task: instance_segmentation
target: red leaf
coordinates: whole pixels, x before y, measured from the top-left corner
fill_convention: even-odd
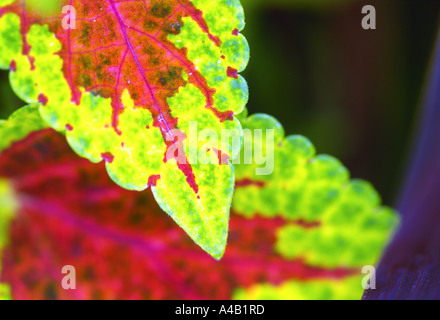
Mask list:
[[[241,128],[238,120],[233,116],[241,113],[248,98],[247,83],[238,73],[245,68],[249,55],[249,48],[244,37],[230,34],[235,28],[242,30],[244,26],[243,10],[239,1],[152,0],[138,1],[94,0],[50,0],[54,7],[49,10],[35,0],[9,0],[0,4],[1,33],[8,36],[0,37],[1,67],[11,66],[11,84],[17,95],[29,104],[39,103],[40,115],[50,127],[65,134],[69,143],[78,154],[94,163],[104,160],[109,174],[113,181],[126,189],[141,191],[153,186],[154,196],[162,208],[207,252],[218,259],[222,258],[227,239],[228,220],[234,185],[233,166],[228,160],[239,152]],[[191,134],[192,122],[198,122],[197,131],[207,129],[220,135],[224,128],[234,133],[233,143],[210,142],[208,147]],[[201,161],[189,150],[193,143],[203,152],[207,149],[218,150],[223,166],[214,157],[202,170]],[[73,21],[73,8],[75,13],[75,26],[65,24]],[[235,70],[232,78],[228,77],[228,68]],[[215,196],[219,190],[223,198]],[[14,50],[6,50],[10,45]]]
[[[308,267],[300,261],[287,261],[274,252],[275,230],[286,223],[283,219],[254,218],[250,220],[233,214],[231,218],[229,243],[224,258],[218,262],[199,249],[172,220],[159,209],[149,190],[141,193],[124,190],[113,184],[108,178],[103,165],[92,165],[86,160],[78,158],[69,148],[62,137],[50,129],[33,134],[5,151],[0,158],[0,176],[9,178],[18,195],[21,206],[10,232],[10,245],[4,255],[2,275],[0,281],[11,284],[13,299],[57,298],[64,299],[162,299],[171,298],[194,299],[229,299],[236,288],[245,287],[264,282],[278,284],[289,279],[340,278],[350,274],[349,270],[326,270]],[[61,270],[64,265],[74,265],[77,273],[77,290],[63,290],[61,286],[62,277]]]
[[[26,7],[26,1],[20,0],[0,9],[0,17],[5,13],[12,12],[20,16],[22,23],[23,53],[34,59],[29,55],[30,47],[26,41],[26,36],[32,24],[48,24],[50,30],[62,44],[62,50],[58,53],[63,59],[63,73],[71,88],[72,101],[79,103],[81,99],[81,87],[100,96],[112,99],[113,115],[113,127],[118,132],[118,117],[124,108],[121,101],[122,92],[127,88],[136,106],[146,106],[155,117],[155,126],[161,129],[164,135],[177,126],[177,119],[172,117],[167,100],[176,94],[179,88],[188,82],[200,89],[207,99],[206,107],[211,109],[222,121],[231,119],[232,115],[230,111],[220,112],[213,108],[213,96],[216,90],[209,87],[207,81],[187,57],[185,48],[179,49],[166,38],[170,34],[178,34],[183,23],[182,18],[191,17],[207,35],[216,46],[220,46],[222,40],[211,34],[201,12],[188,0],[172,0],[125,1],[104,0],[86,1],[80,0],[60,1],[60,9],[64,4],[75,7],[78,18],[76,29],[63,28],[60,22],[64,19],[59,9],[60,16],[46,17],[41,13]],[[182,72],[186,72],[189,76],[187,81],[183,79]]]

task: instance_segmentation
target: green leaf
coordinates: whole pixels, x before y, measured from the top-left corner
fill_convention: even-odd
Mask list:
[[[263,129],[263,139],[257,139],[254,133],[252,142],[253,149],[274,150],[273,172],[266,175],[257,175],[257,169],[266,166],[257,164],[254,157],[252,165],[243,164],[243,153],[239,164],[235,164],[236,174],[236,190],[233,201],[233,211],[248,218],[259,215],[265,217],[282,217],[290,222],[278,230],[275,250],[286,259],[302,261],[309,266],[329,269],[348,268],[361,270],[363,266],[375,264],[398,224],[398,216],[394,210],[381,205],[380,197],[374,188],[368,182],[356,179],[350,180],[348,171],[336,158],[326,155],[316,155],[314,145],[307,139],[299,135],[284,137],[284,130],[277,120],[267,115],[255,114],[242,121],[244,131],[259,129]],[[261,297],[268,290],[261,290],[265,286],[253,288],[257,291],[241,292],[238,297]],[[275,296],[284,290],[299,285],[294,282],[273,290]],[[274,141],[266,141],[267,129],[274,129]],[[237,156],[233,163],[239,161]],[[329,288],[334,286],[330,283]]]
[[[34,104],[22,108],[18,110],[11,115],[7,121],[0,120],[0,152],[8,148],[12,143],[17,142],[23,139],[33,132],[41,130],[48,127],[48,126],[41,117],[38,111],[39,107],[39,104]]]
[[[192,284],[192,288],[199,288],[206,298],[212,295],[229,298],[232,291],[234,299],[356,299],[362,296],[361,276],[361,264],[374,264],[376,260],[372,255],[359,259],[358,253],[372,250],[373,254],[382,250],[387,241],[383,234],[391,234],[396,216],[390,209],[380,207],[377,195],[366,183],[348,180],[347,171],[334,159],[328,156],[315,156],[314,148],[307,139],[297,136],[284,138],[283,129],[274,118],[264,115],[256,115],[242,119],[245,129],[274,129],[274,145],[276,160],[273,174],[258,177],[255,173],[256,165],[236,165],[239,178],[231,223],[231,237],[226,255],[221,262],[213,261],[184,241],[184,234],[175,228],[149,198],[149,193],[133,193],[119,188],[106,178],[104,166],[94,165],[75,160],[75,156],[65,145],[61,137],[51,130],[43,130],[14,145],[1,154],[3,174],[15,188],[0,189],[0,216],[7,227],[11,217],[16,216],[15,231],[0,230],[4,245],[7,240],[15,255],[9,255],[4,271],[12,279],[20,279],[18,265],[29,266],[34,264],[22,259],[31,248],[42,254],[30,258],[59,266],[75,262],[100,269],[98,278],[82,279],[89,283],[101,283],[105,277],[114,277],[114,270],[103,271],[99,268],[124,257],[126,264],[135,266],[136,273],[128,272],[128,279],[160,277],[148,262],[151,257],[163,268],[173,268],[173,273],[187,279],[190,273],[207,280]],[[125,285],[103,290],[111,296],[149,289],[159,296],[168,290],[178,297],[181,292],[167,282],[145,281],[153,287],[139,288],[136,281],[126,280]],[[19,128],[22,119],[31,119],[38,124],[38,107],[34,106],[19,110],[21,116],[14,115],[0,127],[0,136],[6,136],[2,128]],[[32,289],[31,282],[18,294],[17,287],[24,288],[21,282],[8,281],[7,277],[2,279],[10,284],[16,297],[31,296],[45,296],[45,290]],[[72,241],[58,242],[59,234],[74,239],[85,237],[82,245],[97,251],[82,250],[83,254],[77,258],[71,249],[63,250],[63,245],[72,246]],[[335,200],[322,204],[318,195],[328,190],[328,185],[341,190],[341,196],[335,196]],[[71,218],[76,215],[95,222],[94,231],[84,230],[81,218],[72,225]],[[108,246],[102,246],[102,242],[119,247],[109,255],[97,262],[95,253],[102,250],[108,251]],[[134,233],[150,250],[126,255],[139,244],[131,240]],[[16,215],[9,201],[16,195],[25,194]],[[50,169],[63,164],[69,167],[69,174],[60,181],[59,172]],[[283,206],[285,212],[279,211],[276,202],[289,200],[292,195],[298,205]],[[35,173],[44,179],[33,179],[34,184],[14,184],[26,180],[26,172]],[[40,276],[46,284],[57,280],[43,267]],[[322,250],[322,242],[318,241],[322,235],[327,236],[329,254]],[[26,235],[31,234],[37,239],[41,233],[53,240],[41,243]],[[36,248],[50,244],[53,257]],[[331,166],[320,165],[313,169],[310,165],[322,158]],[[250,273],[237,265],[253,265],[259,260]],[[97,197],[98,189],[111,197]],[[376,211],[388,210],[391,216],[387,217]],[[359,215],[360,225],[349,219]],[[298,188],[289,189],[297,178]],[[209,248],[216,245],[207,241],[203,244]],[[295,197],[294,189],[304,191]],[[61,223],[49,223],[53,219],[60,219]],[[191,260],[189,265],[185,263],[189,253]],[[207,290],[206,284],[219,290]],[[70,295],[61,289],[60,296]],[[357,234],[345,233],[352,228]],[[253,139],[253,145],[259,144],[259,139]],[[94,238],[108,235],[97,242]],[[120,269],[120,274],[126,273],[127,269]],[[58,192],[52,192],[51,184]],[[23,199],[35,199],[28,203]],[[267,148],[263,140],[263,151]],[[25,154],[32,154],[35,160]],[[213,204],[213,210],[220,204]],[[58,213],[52,216],[50,210]],[[243,192],[248,195],[243,200]],[[17,163],[16,158],[24,160]]]
[[[290,295],[278,296],[285,299],[303,296],[301,288],[308,288],[308,281],[317,282],[309,294],[310,298],[320,298],[325,291],[327,298],[337,297],[359,298],[361,286],[349,291],[339,290],[332,295],[329,291],[341,284],[345,286],[344,278],[357,271],[350,269],[338,270],[310,267],[300,261],[294,261],[281,257],[274,249],[277,230],[288,222],[280,217],[274,219],[255,216],[251,219],[231,213],[228,247],[221,261],[212,259],[188,238],[186,234],[159,208],[150,191],[140,192],[127,191],[119,187],[108,178],[104,164],[93,165],[88,160],[79,158],[68,146],[63,136],[50,129],[46,129],[29,136],[0,154],[0,175],[9,181],[20,204],[9,231],[8,244],[4,251],[3,264],[0,281],[10,284],[13,299],[153,299],[232,299],[237,288],[255,286],[265,283],[278,284],[299,279],[304,285],[284,291]],[[60,271],[64,265],[75,265],[78,285],[76,290],[64,290],[60,285]],[[332,280],[329,288],[327,280]]]
[[[239,300],[320,300],[359,300],[362,296],[363,290],[359,276],[350,276],[342,279],[326,279],[299,281],[300,280],[289,280],[278,286],[267,284],[262,284],[256,285],[247,290],[243,289],[235,290],[234,299]]]
[[[210,155],[213,160],[209,166],[195,165],[189,161],[191,140],[190,133],[191,122],[197,122],[198,130],[211,130],[220,136],[223,129],[235,131],[235,141],[241,138],[241,125],[234,116],[241,112],[248,99],[247,83],[238,73],[244,69],[249,58],[249,49],[245,38],[238,32],[244,28],[243,8],[238,0],[174,0],[143,2],[139,1],[117,2],[111,0],[96,2],[77,0],[71,2],[77,13],[76,29],[62,27],[61,2],[37,12],[38,5],[34,1],[23,7],[23,0],[0,2],[0,49],[0,68],[11,70],[10,82],[17,95],[28,103],[41,102],[40,112],[45,121],[53,128],[64,133],[75,152],[95,163],[105,160],[108,173],[115,182],[126,189],[140,191],[152,186],[157,201],[195,241],[217,259],[221,257],[225,249],[234,177],[232,164],[222,165]],[[209,143],[196,142],[197,148],[209,153],[217,151],[231,159],[238,151],[237,144]],[[187,161],[183,165],[166,156],[177,136],[183,137],[179,141]]]
[[[0,283],[0,300],[12,300],[12,299],[10,291],[10,287],[8,285]]]
[[[17,201],[12,188],[8,181],[0,178],[0,204],[1,202],[0,211],[0,262],[2,259],[2,252],[8,243],[9,229],[10,224],[18,207]],[[1,262],[0,264],[0,273],[1,271]]]
[[[0,153],[8,148],[13,144],[22,140],[32,133],[43,129],[47,126],[41,118],[39,114],[37,105],[32,105],[23,108],[12,114],[7,121],[0,120]],[[19,205],[13,188],[8,180],[0,178],[0,264],[0,274],[2,265],[1,262],[3,258],[3,251],[9,242],[9,230],[11,222],[15,216],[15,213]],[[10,292],[9,287],[5,284],[0,283],[0,300],[10,299]]]
[[[39,105],[29,105],[18,110],[11,115],[7,121],[0,120],[0,153],[6,150],[14,143],[18,143],[33,133],[44,129],[48,127],[42,119],[38,111]],[[2,257],[2,249],[7,245],[9,233],[8,231],[10,223],[14,217],[14,214],[18,208],[18,204],[12,187],[8,181],[0,178],[0,255],[0,262]],[[1,287],[0,289],[0,298],[1,296]],[[1,270],[1,263],[0,265],[0,272]]]

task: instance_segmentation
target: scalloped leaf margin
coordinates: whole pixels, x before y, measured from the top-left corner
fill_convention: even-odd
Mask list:
[[[343,281],[331,281],[323,286],[314,282],[304,285],[295,281],[291,281],[276,287],[269,284],[261,284],[246,290],[237,290],[235,297],[239,299],[274,298],[285,296],[289,292],[299,299],[307,298],[309,290],[315,296],[324,297],[343,297],[356,286],[360,298],[363,292],[361,282],[363,276],[361,270],[363,266],[375,264],[397,228],[400,219],[396,211],[381,204],[380,196],[370,183],[357,179],[350,180],[349,172],[337,159],[328,155],[317,155],[314,146],[307,138],[297,135],[285,136],[283,126],[274,118],[264,114],[255,114],[246,118],[246,111],[240,119],[245,130],[263,129],[263,138],[252,140],[254,149],[267,150],[274,148],[274,172],[269,175],[256,175],[256,169],[261,166],[254,159],[253,164],[245,164],[242,157],[240,164],[235,164],[236,174],[236,190],[233,201],[234,212],[250,219],[256,216],[268,218],[282,217],[289,222],[278,229],[274,250],[288,260],[300,260],[309,266],[329,269],[346,268],[359,270],[359,276],[347,278]],[[274,141],[272,146],[268,146],[265,134],[267,129],[274,129]]]
[[[230,208],[234,186],[234,173],[232,164],[221,165],[214,150],[220,151],[231,159],[238,152],[241,139],[241,124],[234,116],[242,112],[248,98],[248,89],[245,81],[238,73],[246,67],[249,57],[249,48],[245,38],[238,32],[244,28],[243,8],[238,0],[183,0],[118,2],[111,0],[69,2],[76,8],[77,28],[65,30],[61,27],[62,15],[52,16],[26,8],[26,1],[0,1],[0,69],[10,69],[10,82],[17,95],[28,103],[41,102],[40,113],[51,127],[65,134],[70,145],[80,155],[95,163],[105,160],[108,173],[115,182],[126,189],[141,191],[151,186],[158,204],[206,251],[218,260],[223,255],[226,244]],[[228,144],[198,141],[197,147],[205,148],[212,160],[210,165],[181,165],[173,159],[166,159],[165,155],[171,145],[170,132],[177,129],[185,137],[182,143],[184,151],[192,144],[188,140],[191,120],[197,122],[199,130],[208,129],[220,135],[224,128],[237,133],[231,139],[236,141]],[[54,2],[63,6],[67,1]]]

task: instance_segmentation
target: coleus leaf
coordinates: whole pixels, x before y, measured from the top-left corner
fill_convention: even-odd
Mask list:
[[[8,233],[9,243],[3,258],[3,269],[0,280],[11,285],[11,296],[16,299],[44,298],[103,299],[119,298],[124,299],[148,298],[156,299],[175,298],[188,299],[201,298],[218,299],[241,298],[326,299],[357,299],[362,295],[359,266],[351,267],[341,262],[341,267],[312,266],[302,258],[291,258],[276,249],[282,243],[293,246],[298,245],[278,234],[285,228],[297,227],[309,231],[325,227],[306,223],[284,214],[264,217],[260,214],[244,214],[242,199],[235,200],[231,218],[229,243],[224,257],[219,263],[202,253],[167,216],[163,214],[153,200],[150,191],[140,193],[120,189],[108,179],[103,164],[93,165],[73,153],[59,134],[49,129],[31,133],[26,139],[12,144],[0,154],[0,177],[7,180],[18,206],[14,213],[15,218]],[[61,286],[61,270],[64,265],[74,265],[77,271],[77,290],[63,290]],[[279,124],[269,117],[257,115],[242,122],[247,126],[268,127],[267,122],[281,130]],[[381,237],[384,231],[369,224],[359,228],[360,238],[365,231],[372,237]],[[242,178],[238,183],[238,190],[252,190],[254,176],[249,173],[247,182]],[[368,241],[359,243],[357,247],[341,248],[340,252],[333,250],[334,255],[343,252],[348,258],[352,249],[364,249],[370,245]],[[258,183],[259,187],[249,194],[254,201],[260,201],[261,193],[266,186]],[[290,155],[296,159],[304,155],[301,148],[294,148]],[[245,167],[236,166],[240,177],[246,176]],[[384,217],[379,215],[372,218],[383,221]],[[9,120],[9,127],[14,127],[14,121]],[[348,240],[357,244],[355,237]]]
[[[246,81],[236,73],[244,69],[250,56],[246,39],[238,32],[244,28],[243,10],[238,0],[161,0],[131,1],[97,0],[50,1],[55,7],[42,10],[38,1],[2,0],[0,4],[0,68],[11,69],[10,82],[16,94],[28,103],[41,102],[40,114],[51,127],[65,134],[70,145],[77,153],[95,163],[105,160],[108,173],[115,182],[126,189],[141,191],[151,186],[155,197],[162,208],[205,250],[218,260],[222,256],[226,243],[229,213],[234,184],[232,164],[220,165],[218,161],[208,165],[182,163],[166,155],[178,135],[184,151],[188,149],[190,121],[197,122],[199,130],[208,129],[220,134],[224,128],[237,132],[234,139],[239,140],[241,127],[234,115],[241,112],[248,98]],[[209,152],[216,149],[231,158],[239,151],[236,143],[207,145],[200,141],[197,146]],[[62,27],[61,6],[69,4],[76,10],[75,29]]]
[[[47,127],[37,111],[38,107],[37,105],[32,105],[23,108],[17,111],[6,121],[0,120],[0,153],[9,148],[12,144],[27,138],[28,135],[33,132],[39,131]],[[19,205],[16,200],[13,190],[8,182],[0,177],[0,261],[3,259],[2,254],[4,249],[8,243],[9,231],[8,233],[9,226]],[[0,300],[9,299],[11,298],[9,288],[7,285],[0,283]],[[27,125],[23,127],[22,122],[25,121]],[[2,271],[0,262],[0,272]]]
[[[17,204],[13,195],[13,191],[8,182],[0,178],[0,275],[2,270],[1,267],[1,261],[3,258],[2,253],[8,242],[8,229],[15,212],[17,209]],[[10,294],[8,286],[0,282],[0,300],[2,300],[10,298]]]
[[[19,205],[9,232],[9,245],[4,254],[1,280],[10,284],[12,297],[16,299],[45,298],[133,299],[148,298],[156,299],[177,298],[189,299],[202,298],[231,298],[238,287],[247,287],[262,281],[276,284],[289,279],[337,278],[350,274],[353,270],[311,268],[298,261],[292,262],[283,258],[273,250],[276,229],[285,223],[282,219],[270,219],[258,217],[251,220],[235,215],[231,219],[230,239],[226,254],[220,263],[200,251],[172,221],[159,209],[148,190],[142,193],[125,190],[115,185],[108,179],[103,165],[94,165],[74,154],[60,135],[49,128],[32,134],[22,141],[13,144],[0,155],[0,177],[7,180]],[[64,265],[74,265],[77,272],[77,290],[62,290],[61,285],[61,270]]]
[[[380,196],[368,182],[360,180],[350,180],[348,170],[336,159],[327,155],[316,155],[314,147],[309,140],[301,136],[284,136],[284,130],[277,120],[267,115],[257,114],[242,120],[243,130],[263,129],[263,139],[253,139],[254,150],[274,150],[273,173],[269,175],[257,175],[257,168],[261,167],[254,158],[253,164],[244,164],[243,158],[236,166],[236,190],[233,202],[233,209],[237,214],[250,218],[259,217],[272,218],[281,217],[290,222],[277,230],[276,250],[283,258],[294,260],[301,259],[306,265],[322,268],[339,268],[362,269],[363,266],[375,264],[398,223],[398,216],[394,210],[380,205]],[[288,292],[297,291],[297,283],[286,283],[283,287],[269,289],[268,286],[257,286],[247,292],[242,292],[241,298],[249,297],[254,298],[267,297],[270,290],[272,298],[280,298]],[[267,142],[265,134],[268,129],[274,130],[274,140]],[[353,282],[348,281],[346,285],[353,286]]]

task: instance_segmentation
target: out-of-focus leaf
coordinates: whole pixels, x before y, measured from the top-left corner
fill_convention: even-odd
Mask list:
[[[17,143],[33,132],[41,130],[47,127],[47,126],[41,118],[37,111],[38,107],[37,105],[31,105],[21,109],[12,114],[7,121],[0,120],[0,153],[10,147],[13,143]],[[3,259],[2,253],[8,242],[10,224],[15,215],[18,205],[14,192],[8,181],[0,177],[0,261]],[[8,285],[0,283],[0,300],[10,299],[10,291]],[[1,274],[1,264],[0,262],[0,272]]]
[[[8,243],[9,231],[9,227],[12,220],[17,209],[17,204],[12,189],[7,181],[1,178],[0,179],[0,275],[2,271],[1,265],[2,266],[1,262],[3,259],[3,252]],[[0,282],[0,300],[5,300],[10,298],[10,290],[8,285]]]
[[[298,300],[358,300],[363,291],[361,284],[361,280],[359,275],[354,276],[348,276],[344,278],[336,279],[323,279],[303,281],[295,280],[290,280],[278,286],[267,283],[254,286],[249,289],[237,289],[234,295],[234,299],[243,300],[249,299],[254,300],[286,300],[284,299]]]
[[[0,121],[0,153],[9,148],[12,144],[17,143],[33,132],[41,130],[47,127],[46,125],[37,112],[38,105],[33,105],[22,108],[11,115],[7,121]],[[9,242],[9,226],[14,217],[19,205],[18,203],[13,189],[8,181],[0,177],[0,261],[3,259],[2,252]],[[0,300],[9,299],[10,297],[10,291],[8,285],[0,283]],[[0,262],[0,274],[1,272],[1,264]]]
[[[0,283],[0,300],[11,300],[10,287],[8,285]]]
[[[362,293],[360,265],[341,262],[338,267],[321,249],[319,241],[315,248],[312,241],[329,230],[337,230],[339,222],[343,234],[345,227],[344,221],[328,223],[323,212],[308,212],[312,199],[327,190],[330,185],[341,191],[350,186],[348,180],[340,184],[321,171],[313,173],[308,167],[316,160],[310,144],[303,138],[295,137],[304,144],[289,145],[290,138],[283,138],[282,127],[269,116],[255,115],[243,121],[245,128],[276,128],[276,156],[287,155],[285,161],[292,171],[285,171],[282,179],[276,165],[273,175],[254,177],[255,166],[236,166],[239,177],[230,225],[230,238],[224,258],[219,262],[200,251],[171,220],[158,208],[149,191],[141,193],[121,189],[110,181],[102,164],[93,165],[73,153],[59,134],[49,129],[30,134],[26,139],[13,144],[0,155],[0,177],[6,179],[19,205],[8,234],[9,244],[4,254],[1,281],[10,285],[12,298],[135,299],[197,298],[222,299],[234,298],[335,299],[358,299]],[[274,214],[269,212],[267,201],[286,200],[293,194],[288,192],[283,199],[280,190],[295,190],[287,188],[292,182],[292,173],[300,171],[305,192],[301,213],[295,213],[294,206]],[[343,254],[348,257],[371,244],[362,233],[381,238],[384,231],[373,224],[363,224],[358,235],[345,238],[352,246],[331,247],[333,255]],[[65,290],[61,288],[62,268],[66,265],[74,265],[77,273],[77,290]],[[302,254],[292,255],[290,250],[295,249],[300,252],[304,242],[310,243],[310,252],[315,256],[322,253],[322,265]],[[384,216],[376,216],[371,212],[359,211],[359,215],[386,223]],[[250,209],[244,201],[244,192],[248,192],[248,197],[260,206]],[[347,214],[338,204],[337,198],[329,206],[339,211],[335,216]],[[264,192],[271,193],[273,200],[264,197]],[[300,235],[292,238],[291,231],[295,231]],[[376,262],[370,257],[369,264]],[[287,231],[288,237],[281,236]]]
[[[311,142],[301,136],[292,136],[284,137],[284,130],[275,118],[261,114],[256,114],[242,121],[244,132],[248,129],[274,129],[274,141],[267,143],[265,130],[261,139],[254,139],[253,143],[254,149],[261,144],[257,150],[270,150],[269,143],[274,150],[273,173],[268,175],[256,175],[256,168],[265,167],[254,160],[252,165],[244,164],[243,154],[240,164],[236,164],[237,187],[233,202],[233,211],[241,215],[250,218],[259,217],[272,218],[281,217],[287,220],[287,224],[279,228],[277,232],[276,251],[288,260],[302,259],[306,265],[323,268],[351,268],[360,270],[363,266],[375,264],[398,223],[398,216],[394,210],[381,206],[380,197],[370,184],[361,180],[350,180],[348,170],[336,159],[327,155],[317,155]],[[250,292],[250,297],[255,296],[256,292],[266,292],[256,289]],[[279,291],[284,292],[286,287],[282,287]],[[359,298],[362,292],[360,287]],[[340,283],[335,286],[344,285]]]
[[[11,115],[7,121],[0,120],[0,130],[1,134],[0,145],[0,152],[4,150],[9,147],[12,143],[17,142],[23,139],[33,132],[41,130],[49,126],[43,121],[38,112],[39,104],[24,107],[18,110]]]
[[[248,98],[246,81],[237,74],[245,68],[249,57],[249,49],[245,38],[238,32],[244,28],[243,8],[238,0],[164,0],[130,1],[96,0],[52,1],[43,5],[37,1],[1,1],[0,5],[0,68],[11,69],[10,81],[16,94],[28,103],[41,102],[41,115],[51,127],[65,134],[69,143],[77,153],[95,163],[105,160],[108,173],[115,182],[126,189],[140,191],[152,186],[155,198],[164,210],[205,250],[218,260],[222,256],[226,244],[230,205],[234,186],[234,176],[231,164],[220,165],[214,158],[210,165],[191,164],[186,153],[177,159],[171,150],[178,136],[185,151],[190,143],[190,121],[197,122],[199,130],[208,129],[220,134],[223,129],[235,130],[238,140],[241,128],[234,115],[241,112]],[[231,158],[239,148],[219,143],[207,145],[200,141],[198,147],[210,152],[215,149]],[[62,14],[61,7],[71,5],[75,10],[75,17]],[[75,26],[68,24],[76,17]]]
[[[1,281],[10,284],[13,299],[59,298],[80,299],[161,299],[172,298],[193,299],[197,298],[226,299],[233,297],[236,289],[247,288],[259,283],[281,284],[290,279],[337,279],[355,272],[351,269],[329,269],[309,267],[299,260],[293,261],[284,258],[274,250],[277,229],[287,222],[281,217],[275,219],[260,217],[249,219],[232,213],[230,224],[230,238],[225,255],[221,261],[216,261],[199,249],[171,219],[160,210],[149,191],[139,193],[120,188],[109,179],[102,164],[93,164],[75,155],[64,141],[63,137],[49,128],[31,135],[7,149],[0,155],[0,176],[8,181],[14,192],[19,205],[9,232],[9,244],[4,254]],[[61,286],[62,276],[61,271],[64,265],[73,265],[76,269],[76,290],[64,290]]]

